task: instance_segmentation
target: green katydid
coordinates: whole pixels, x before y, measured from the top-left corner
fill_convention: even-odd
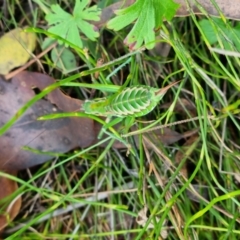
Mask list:
[[[124,117],[129,129],[134,122],[134,118],[146,115],[150,112],[156,107],[158,103],[163,97],[169,88],[177,84],[179,82],[175,82],[163,88],[154,88],[149,86],[139,85],[130,87],[120,88],[123,89],[114,94],[104,98],[99,98],[91,100],[86,100],[83,105],[82,109],[85,113],[99,116],[103,116],[107,117],[107,122],[104,128],[106,129],[111,126],[112,126],[121,121]],[[110,117],[117,117],[116,119],[109,123]],[[100,132],[99,138],[102,136],[103,131]]]
[[[98,136],[100,139],[104,131],[105,132],[111,135],[111,131],[113,133],[113,137],[121,141],[125,144],[128,145],[126,142],[112,127],[124,119],[126,127],[123,133],[127,133],[127,130],[133,125],[135,117],[140,117],[145,115],[152,111],[156,107],[158,103],[163,97],[169,88],[175,85],[180,81],[175,82],[163,88],[154,88],[149,86],[143,85],[138,85],[127,87],[127,86],[131,79],[131,75],[129,75],[123,86],[94,84],[79,83],[67,82],[63,82],[59,85],[64,86],[74,86],[98,89],[102,91],[114,92],[113,94],[107,97],[102,98],[98,98],[91,100],[85,100],[80,111],[82,112],[74,113],[54,114],[54,116],[49,115],[47,116],[40,117],[39,120],[44,120],[61,117],[68,117],[72,116],[85,117],[90,117],[103,124],[102,130]],[[111,75],[115,74],[118,69],[130,62],[131,58],[130,58],[122,64],[112,73],[106,78],[109,79]],[[105,122],[96,116],[108,117]],[[110,122],[111,117],[116,117],[115,119]],[[106,132],[106,129],[110,129],[110,132]]]
[[[124,133],[132,126],[134,122],[134,118],[146,115],[154,109],[165,94],[172,86],[176,85],[179,81],[172,83],[166,87],[160,88],[155,88],[144,85],[139,85],[128,87],[125,86],[130,82],[131,77],[130,75],[122,87],[114,85],[88,84],[84,83],[62,83],[61,86],[73,86],[84,87],[108,91],[109,92],[114,92],[113,94],[107,97],[102,98],[98,98],[91,100],[86,100],[83,104],[80,112],[70,113],[52,114],[38,118],[40,120],[44,120],[57,118],[62,117],[90,117],[104,125],[98,137],[100,138],[104,132],[116,139],[122,142],[127,146],[129,145],[116,130],[111,127],[123,120],[125,120],[126,126]],[[96,116],[102,116],[107,118],[106,122]],[[110,122],[111,117],[117,117]],[[108,128],[110,132],[106,131]]]

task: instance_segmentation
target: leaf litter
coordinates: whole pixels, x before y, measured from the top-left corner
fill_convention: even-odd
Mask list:
[[[2,150],[0,161],[0,169],[5,170],[18,170],[27,168],[39,164],[43,163],[51,159],[53,154],[63,153],[67,152],[77,147],[83,148],[88,146],[95,140],[95,136],[93,128],[93,121],[86,118],[69,118],[55,119],[48,121],[37,121],[38,117],[54,112],[71,112],[81,108],[82,101],[65,96],[58,88],[43,99],[40,100],[26,111],[9,130],[4,135],[0,137],[0,147]],[[0,125],[3,126],[16,112],[20,108],[26,104],[31,99],[35,96],[34,89],[42,90],[46,87],[54,83],[53,79],[46,75],[32,72],[22,72],[17,75],[9,82],[1,79],[0,84],[1,93],[0,96],[0,108],[1,116]],[[26,145],[30,148],[38,150],[44,154],[38,154],[32,151],[22,149]],[[52,154],[48,155],[48,152]]]
[[[31,56],[31,54],[35,48],[36,44],[36,34],[34,33],[25,32],[22,28],[17,28],[5,34],[0,38],[0,74],[5,75],[11,71],[11,70],[24,64],[28,61]]]

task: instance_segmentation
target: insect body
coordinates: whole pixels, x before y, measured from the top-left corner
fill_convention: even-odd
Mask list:
[[[158,103],[162,98],[169,88],[176,84],[176,82],[165,87],[160,89],[147,86],[137,85],[138,86],[127,87],[120,92],[106,98],[100,98],[92,100],[86,100],[83,105],[83,109],[86,113],[101,116],[105,116],[110,117],[114,116],[123,118],[124,117],[138,117],[146,115],[154,109]]]

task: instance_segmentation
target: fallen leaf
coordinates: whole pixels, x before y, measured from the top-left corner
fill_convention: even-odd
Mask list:
[[[8,178],[0,177],[0,184],[1,188],[0,195],[0,233],[17,215],[20,209],[21,205],[21,197],[18,197],[18,196],[11,200],[11,202],[9,205],[9,200],[11,199],[7,198],[7,197],[11,196],[17,189],[18,187],[16,182]],[[11,172],[12,175],[15,175],[15,173]],[[8,206],[6,207],[5,205],[7,204]]]
[[[175,143],[181,139],[184,138],[184,135],[180,133],[176,132],[176,131],[169,128],[164,128],[162,129],[154,130],[148,133],[143,134],[150,140],[155,143],[160,143],[167,146],[168,145]],[[146,142],[146,144],[148,148],[148,144]]]
[[[184,98],[179,98],[174,108],[174,111],[182,114],[186,115],[186,111],[188,114],[187,116],[192,115],[190,116],[195,117],[197,114],[197,112],[195,104],[189,100]],[[165,103],[160,106],[160,109],[168,109],[171,105],[173,103]]]
[[[26,63],[30,57],[32,52],[35,48],[36,42],[36,37],[35,33],[31,33],[27,32],[20,28],[17,28],[7,33],[0,38],[0,74],[4,75],[8,73],[13,69]]]
[[[81,108],[81,100],[71,98],[62,93],[58,88],[37,102],[25,112],[13,126],[4,134],[0,138],[0,147],[1,151],[0,162],[0,170],[16,170],[28,168],[35,165],[43,163],[53,158],[55,154],[49,154],[47,152],[56,153],[56,157],[60,153],[66,153],[72,149],[81,147],[83,148],[89,146],[96,138],[92,119],[75,117],[49,120],[45,121],[37,121],[36,119],[40,116],[55,112],[72,112]],[[36,95],[33,89],[40,91],[55,82],[55,80],[44,74],[29,72],[22,72],[14,77],[11,81],[5,81],[2,77],[0,80],[0,110],[1,116],[0,123],[0,127],[4,125],[19,109]],[[45,154],[34,153],[34,151],[24,150],[25,147],[45,152]]]
[[[180,16],[181,17],[190,15],[189,6],[195,15],[196,14],[203,15],[201,9],[197,6],[201,6],[208,14],[213,16],[220,17],[219,12],[221,11],[222,13],[226,18],[239,20],[240,18],[239,4],[239,0],[233,0],[229,1],[223,0],[215,0],[216,5],[218,6],[219,10],[215,7],[214,6],[211,1],[207,0],[198,0],[197,3],[194,1],[190,0],[188,4],[185,0],[176,0],[174,1],[182,6],[178,9],[176,16]]]

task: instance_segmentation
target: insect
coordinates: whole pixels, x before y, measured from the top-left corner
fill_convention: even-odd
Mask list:
[[[154,109],[158,103],[163,97],[169,88],[177,84],[179,82],[175,82],[165,87],[160,89],[147,86],[138,85],[136,86],[128,87],[117,93],[110,96],[106,98],[99,98],[91,100],[86,100],[83,105],[83,109],[82,110],[86,113],[101,116],[112,117],[114,116],[122,118],[125,117],[138,117],[146,115]]]
[[[118,117],[115,121],[109,123],[104,127],[106,128],[114,125],[122,120],[122,118],[126,118],[128,123],[129,128],[134,121],[134,118],[146,115],[150,112],[156,107],[158,103],[163,97],[169,88],[177,84],[179,82],[175,82],[161,89],[148,86],[140,85],[129,87],[127,87],[120,91],[108,97],[103,98],[99,98],[91,100],[86,100],[83,105],[82,109],[85,113],[99,116],[103,116],[107,117],[107,122],[109,122],[111,117]],[[102,131],[99,137],[102,135]]]

